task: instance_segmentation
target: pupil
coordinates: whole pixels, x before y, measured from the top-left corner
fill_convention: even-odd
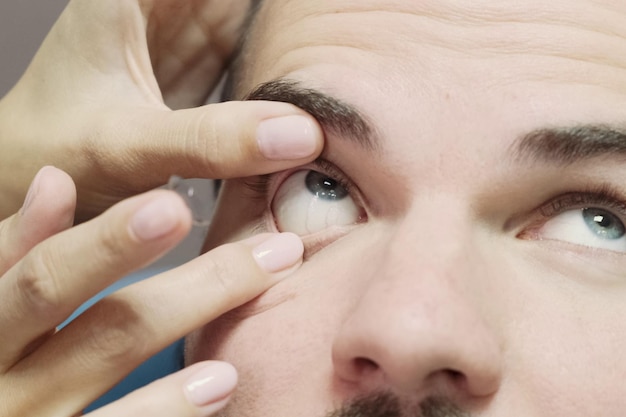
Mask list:
[[[602,209],[590,208],[585,208],[583,211],[583,217],[590,230],[598,236],[607,239],[618,239],[622,237],[626,234],[626,228],[622,222],[614,215]]]
[[[606,228],[610,226],[611,222],[609,218],[605,216],[600,215],[596,215],[594,218],[594,221],[600,226],[604,228]]]
[[[332,178],[315,171],[310,171],[307,175],[305,181],[307,189],[314,195],[319,198],[332,201],[336,201],[345,198],[348,194],[348,192],[339,182]]]

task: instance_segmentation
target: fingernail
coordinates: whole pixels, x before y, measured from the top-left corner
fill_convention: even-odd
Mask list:
[[[296,234],[290,233],[282,233],[274,235],[270,238],[257,246],[253,250],[253,255],[258,265],[267,272],[272,273],[278,272],[288,268],[296,264],[302,257],[304,249],[302,241]]]
[[[30,185],[26,196],[23,204],[20,210],[20,214],[24,214],[31,205],[35,198],[39,190],[39,185],[42,174],[48,167],[47,166],[40,169],[32,181]]]
[[[138,210],[131,219],[130,226],[134,234],[141,240],[147,241],[156,239],[169,233],[177,226],[181,219],[181,207],[184,203],[177,197],[169,196],[164,195],[151,201]]]
[[[257,137],[258,145],[262,153],[266,158],[274,160],[285,159],[298,159],[307,157],[313,154],[317,147],[317,143],[321,134],[320,128],[308,117],[294,115],[268,119],[262,122],[259,126],[257,132]]]
[[[187,397],[191,403],[198,407],[203,407],[222,399],[232,393],[237,383],[237,372],[233,366],[224,362],[214,362],[196,372],[185,384],[185,392]]]

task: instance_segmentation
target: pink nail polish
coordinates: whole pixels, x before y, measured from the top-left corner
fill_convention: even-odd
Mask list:
[[[296,264],[302,257],[304,249],[302,241],[296,234],[290,233],[281,233],[274,235],[257,246],[253,250],[253,256],[260,267],[267,272],[272,273],[278,272],[286,269]]]
[[[263,155],[269,159],[274,160],[287,159],[285,160],[305,158],[312,155],[316,150],[319,137],[322,135],[320,128],[310,119],[306,117],[293,115],[269,119],[262,122],[259,126],[257,132],[257,140],[259,148]]]
[[[46,166],[41,168],[35,176],[30,185],[26,196],[23,204],[19,212],[23,215],[30,206],[34,200],[38,192],[39,188],[40,179],[46,170],[47,171],[50,167]]]
[[[168,196],[161,196],[151,201],[138,210],[131,219],[130,226],[136,236],[143,241],[148,241],[157,239],[171,232],[181,221],[184,204],[182,200]]]
[[[192,376],[185,384],[185,393],[190,402],[198,407],[204,407],[223,399],[230,395],[236,386],[237,382],[237,372],[233,366],[224,362],[212,362],[195,373]]]

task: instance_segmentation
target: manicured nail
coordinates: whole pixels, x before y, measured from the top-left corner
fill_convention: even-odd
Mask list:
[[[41,168],[36,175],[32,181],[30,185],[26,196],[23,204],[19,213],[23,215],[30,206],[34,200],[39,190],[40,179],[43,173],[50,167],[46,166]]]
[[[181,207],[184,203],[175,197],[163,195],[151,201],[138,210],[131,219],[130,226],[135,235],[142,240],[147,241],[156,239],[169,233],[177,226],[181,219]]]
[[[302,241],[296,234],[290,233],[281,233],[274,235],[257,246],[253,250],[253,256],[260,267],[267,272],[272,273],[278,272],[286,269],[294,265],[301,260],[304,249]]]
[[[237,372],[233,366],[224,362],[213,362],[195,373],[185,384],[185,392],[187,397],[191,403],[198,407],[203,407],[225,398],[232,393],[237,383]]]
[[[320,128],[309,118],[302,116],[296,116],[294,115],[268,119],[262,122],[259,126],[257,132],[257,137],[258,145],[262,153],[266,158],[274,160],[287,159],[298,159],[307,157],[311,155],[315,152],[319,138],[322,134]]]

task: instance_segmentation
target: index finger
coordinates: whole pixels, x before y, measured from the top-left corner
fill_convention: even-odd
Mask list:
[[[135,172],[154,173],[170,172],[184,177],[224,179],[270,173],[304,164],[316,158],[322,151],[324,139],[323,131],[316,120],[304,111],[290,104],[277,102],[253,101],[236,101],[211,104],[198,108],[179,110],[150,110],[134,112],[127,124],[134,127],[123,132],[120,138],[120,120],[116,118],[112,133],[106,137],[119,137],[111,146],[115,146],[117,155],[125,153]]]

